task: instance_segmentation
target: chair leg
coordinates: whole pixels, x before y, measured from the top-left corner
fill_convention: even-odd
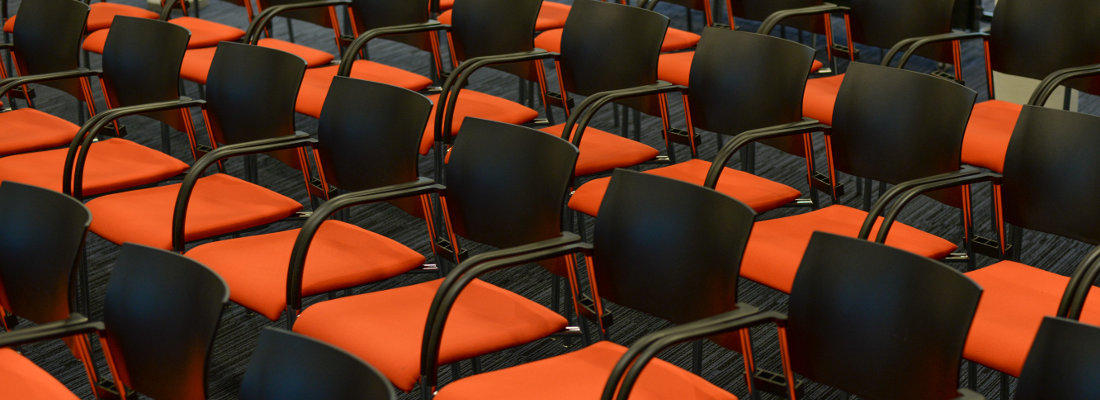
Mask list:
[[[86,115],[83,102],[77,99],[76,105],[78,113],[78,125],[83,126],[86,119]]]
[[[294,43],[294,32],[293,28],[292,19],[290,18],[285,18],[287,27],[289,41]]]
[[[701,340],[697,340],[692,343],[692,372],[697,375],[702,375],[703,342]]]
[[[1000,375],[1000,398],[1003,400],[1010,400],[1009,394],[1010,390],[1009,385],[1009,378],[1008,374],[1001,372]]]
[[[172,151],[170,135],[169,129],[168,125],[162,122],[161,125],[161,139],[163,151],[167,154],[171,155]]]
[[[89,271],[90,263],[85,244],[80,250],[80,254],[81,260],[78,269],[81,290],[81,305],[84,316],[91,317],[90,306],[90,298]]]
[[[978,378],[978,374],[977,363],[973,361],[967,361],[968,388],[972,390],[977,390],[978,383],[977,382]]]

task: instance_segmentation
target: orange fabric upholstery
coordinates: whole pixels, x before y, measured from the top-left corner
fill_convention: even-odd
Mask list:
[[[579,148],[580,152],[575,170],[575,176],[588,175],[611,170],[615,168],[634,166],[653,159],[659,154],[658,150],[650,146],[627,138],[594,128],[588,127],[583,133]],[[540,129],[539,130],[561,137],[564,127],[564,123]]]
[[[178,17],[168,21],[188,29],[191,33],[188,45],[189,49],[208,47],[214,46],[221,41],[235,41],[244,36],[245,32],[238,28],[206,20],[190,17]],[[101,29],[87,35],[83,43],[82,48],[87,51],[102,54],[109,31],[109,29]]]
[[[271,38],[262,38],[257,43],[259,46],[276,49],[296,55],[305,60],[308,68],[312,68],[328,64],[334,60],[335,56],[327,52],[283,40]]]
[[[208,48],[191,49],[186,51],[181,65],[180,76],[183,79],[205,85],[213,59],[217,47],[206,47]]]
[[[384,83],[416,91],[423,89],[432,84],[432,80],[426,77],[394,67],[367,60],[355,60],[352,65],[352,69],[349,75],[353,78]],[[338,65],[331,65],[306,70],[297,100],[296,111],[315,118],[319,116],[330,85],[338,70]]]
[[[797,215],[755,222],[742,261],[741,276],[789,294],[801,259],[813,232],[820,231],[853,237],[857,236],[867,213],[861,210],[841,205],[833,205],[824,208]],[[885,244],[933,259],[942,259],[956,249],[956,245],[946,240],[896,221],[891,227]],[[870,239],[875,239],[881,218],[871,230]]]
[[[606,380],[614,366],[626,351],[625,347],[606,341],[601,341],[587,347],[561,355],[461,379],[442,387],[435,399],[442,400],[459,400],[472,399],[521,400],[598,399],[602,393]],[[632,389],[630,400],[657,400],[672,399],[695,400],[736,400],[735,396],[699,377],[668,362],[655,358],[648,363]]]
[[[0,385],[6,398],[25,400],[75,400],[79,399],[60,382],[54,377],[39,367],[31,361],[10,348],[0,348]]]
[[[294,331],[329,343],[352,353],[374,366],[399,388],[405,391],[411,390],[419,379],[421,346],[425,323],[432,300],[442,279],[322,302],[309,307],[301,313],[293,327]],[[567,322],[565,318],[541,305],[509,291],[476,279],[461,292],[450,313],[445,326],[440,349],[440,365],[446,364],[523,344],[547,336],[564,328]]]
[[[1063,293],[1069,281],[1067,277],[1012,261],[1003,261],[965,274],[981,286],[984,290],[971,326],[964,352],[964,357],[995,369],[1015,376],[1019,375],[1044,316],[1054,316],[1057,312]],[[1100,326],[1100,289],[1094,287],[1086,301],[1081,317],[1082,322]]]
[[[207,47],[187,50],[181,66],[181,78],[204,85],[217,47]],[[258,41],[258,45],[283,51],[299,56],[305,60],[308,68],[312,68],[326,65],[333,61],[335,56],[326,52],[278,39],[265,38]],[[335,74],[335,67],[331,67],[333,77]],[[329,86],[325,85],[326,93]]]
[[[738,170],[726,167],[722,172],[717,185],[716,190],[741,201],[759,213],[773,209],[795,200],[801,193],[797,190],[788,186]],[[610,177],[589,180],[577,189],[569,200],[567,207],[595,217],[610,182]],[[645,171],[645,173],[661,176],[688,182],[698,185],[702,185],[711,166],[710,162],[697,159],[693,159],[688,161]]]
[[[228,175],[218,173],[199,179],[192,194],[186,214],[184,239],[190,241],[212,237],[278,221],[290,216],[303,207],[300,203],[268,189]],[[90,228],[92,232],[116,244],[131,242],[164,249],[172,249],[172,218],[180,183],[106,195],[89,201],[87,205],[94,217]]]
[[[440,10],[448,10],[452,8],[455,0],[440,0],[439,2]]]
[[[303,280],[303,295],[308,296],[352,287],[389,278],[416,268],[425,262],[424,256],[389,238],[341,221],[329,220],[324,222],[311,242],[305,265]],[[258,313],[276,321],[286,307],[287,270],[293,246],[300,229],[212,242],[198,246],[187,252],[187,256],[200,262],[217,272],[229,284],[231,300]]]
[[[8,33],[13,33],[14,31],[14,25],[16,17],[17,16],[11,16],[10,18],[6,20],[3,26],[3,30]]]
[[[973,108],[963,140],[962,153],[962,162],[990,169],[998,173],[1003,171],[1004,160],[1010,139],[1023,105],[997,100],[992,100],[978,103]]]
[[[108,28],[112,23],[116,16],[125,16],[150,19],[154,19],[158,17],[158,13],[143,8],[122,4],[107,2],[94,2],[90,4],[90,12],[87,19],[86,28],[87,32]]]
[[[83,50],[99,54],[102,54],[105,46],[107,36],[109,32],[109,29],[102,29],[90,33],[86,35],[82,45]]]
[[[23,108],[6,112],[0,113],[0,156],[51,148],[69,144],[79,131],[80,127],[64,119],[30,108]]]
[[[832,121],[833,111],[837,95],[844,78],[844,74],[840,74],[831,76],[819,78],[812,78],[807,80],[803,102],[803,116],[815,119],[825,124],[831,125]]]
[[[523,124],[533,120],[538,116],[538,111],[506,99],[472,90],[462,89],[458,96],[454,113],[451,134],[455,136],[459,131],[463,120],[467,117],[480,118],[514,124]],[[434,143],[434,124],[436,110],[434,105],[420,144],[420,154],[427,154],[431,149]],[[438,101],[439,94],[427,96],[435,105]]]
[[[168,155],[124,139],[113,138],[92,143],[84,169],[82,189],[85,197],[158,182],[181,174],[188,168],[187,164]],[[68,148],[50,150],[14,155],[0,159],[0,181],[13,181],[62,192],[62,172]]]
[[[668,28],[661,49],[662,52],[670,52],[694,47],[700,39],[700,35],[694,33],[673,28]],[[542,32],[534,38],[534,46],[551,52],[561,52],[562,29],[553,29]]]
[[[693,51],[687,51],[683,52],[660,54],[658,65],[658,79],[679,85],[688,86],[691,66],[695,52]],[[811,67],[811,73],[815,72],[821,69],[825,65],[820,61],[814,60]]]
[[[565,24],[570,9],[570,5],[548,1],[543,1],[535,26],[535,31],[543,31],[562,28]],[[440,14],[436,19],[443,24],[451,24],[453,10],[448,10]]]

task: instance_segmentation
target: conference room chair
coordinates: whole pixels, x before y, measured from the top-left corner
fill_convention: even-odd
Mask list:
[[[187,29],[191,34],[188,44],[188,48],[199,48],[216,46],[220,41],[235,41],[245,36],[245,31],[235,27],[187,15],[186,5],[187,1],[175,0],[162,0],[160,13],[157,19],[179,25]],[[110,28],[90,32],[82,43],[81,48],[87,52],[102,54]],[[179,8],[183,11],[183,16],[172,18],[172,11]],[[252,10],[249,0],[242,0],[248,5],[247,9],[250,21],[252,17]]]
[[[430,102],[420,94],[385,84],[339,77],[334,82],[319,123],[316,142],[309,152],[319,172],[319,186],[311,187],[324,202],[304,223],[302,228],[210,242],[187,251],[185,255],[208,266],[224,278],[231,288],[231,300],[272,320],[277,320],[286,309],[295,314],[301,310],[302,298],[383,280],[422,267],[426,257],[394,240],[348,223],[329,219],[335,213],[350,206],[386,200],[404,201],[406,208],[416,214],[426,216],[430,243],[436,242],[430,195],[438,186],[433,181],[419,176],[417,147],[431,107]],[[345,194],[328,198],[337,188]]]
[[[614,172],[606,200],[597,221],[592,245],[576,239],[543,249],[522,251],[518,248],[507,255],[477,263],[472,259],[450,275],[439,291],[428,317],[423,351],[426,392],[434,392],[439,383],[435,371],[439,352],[453,336],[467,334],[453,328],[449,310],[461,304],[464,286],[486,272],[531,262],[550,255],[583,253],[591,298],[596,299],[590,314],[599,326],[601,341],[560,355],[457,380],[440,388],[435,399],[520,399],[541,398],[596,399],[611,370],[628,349],[607,339],[614,320],[606,317],[603,304],[613,303],[679,324],[688,323],[726,313],[750,315],[758,311],[753,306],[736,303],[739,263],[753,223],[754,213],[749,207],[732,198],[700,186],[667,178],[620,169]],[[668,362],[653,362],[647,372],[647,377],[639,386],[637,399],[693,398],[698,399],[736,399],[732,394]],[[743,354],[750,355],[747,330],[730,339]],[[684,207],[686,201],[709,211],[700,213]]]
[[[682,50],[694,47],[701,37],[695,33],[674,28],[669,28],[664,32],[660,48],[660,52],[668,52]],[[569,45],[563,45],[563,38],[564,32],[562,28],[545,31],[536,36],[534,40],[535,47],[551,52],[560,53],[564,47]],[[652,10],[658,0],[643,0],[635,7]],[[622,0],[611,2],[627,6],[634,7],[626,0]],[[590,38],[600,36],[606,32],[599,33],[588,32]],[[574,1],[574,7],[580,1]],[[568,18],[566,24],[568,24]]]
[[[697,129],[705,129],[725,136],[736,137],[746,132],[803,130],[805,135],[765,142],[789,153],[806,159],[808,179],[815,174],[812,155],[810,133],[825,127],[811,120],[804,120],[801,114],[802,94],[814,53],[813,49],[791,41],[764,35],[718,28],[705,28],[694,61],[690,87],[678,87],[683,95],[687,117],[687,131],[667,132],[666,137],[675,138],[692,148],[692,158],[686,161],[645,171],[647,173],[702,185],[713,167],[710,162],[697,158]],[[748,172],[721,166],[721,174],[714,189],[739,200],[760,213],[794,202],[802,193],[792,187],[753,175]],[[605,177],[589,180],[577,188],[568,203],[569,208],[595,217],[611,179]],[[634,88],[608,92],[600,99],[608,101],[617,93],[634,96],[644,94]],[[664,85],[650,89],[650,94],[666,90]],[[816,201],[802,201],[798,203],[817,207]],[[810,189],[810,196],[816,198],[816,190]]]
[[[518,246],[537,248],[575,238],[561,230],[564,200],[577,154],[576,148],[561,139],[528,128],[487,120],[469,119],[457,139],[444,170],[445,188],[437,189],[444,229],[440,232],[449,239],[446,248],[435,249],[442,259],[450,258],[457,263],[496,258],[499,252],[487,252],[465,258],[457,256],[465,252],[458,238],[502,249]],[[420,283],[318,302],[301,311],[293,325],[293,330],[349,351],[379,369],[399,390],[410,391],[427,371],[421,370],[421,341],[425,328],[425,317],[445,279],[436,279]],[[498,286],[477,279],[465,287],[462,299],[450,311],[449,328],[464,333],[450,338],[439,352],[440,364],[450,364],[533,341],[557,333],[573,337],[576,329],[567,329],[568,319],[549,308]],[[544,259],[541,265],[558,276],[568,276],[574,267],[572,258],[562,256]],[[447,276],[456,276],[462,268],[453,268]],[[302,262],[295,258],[293,262],[298,269]],[[296,257],[307,257],[307,253],[296,253]]]
[[[154,19],[158,17],[158,13],[143,8],[122,4],[109,2],[105,0],[93,1],[95,0],[82,0],[90,9],[86,22],[85,29],[86,32],[92,32],[110,27],[115,17],[121,16],[150,19]],[[4,21],[3,26],[3,31],[9,33],[14,32],[14,21],[18,15],[13,15]]]
[[[32,362],[15,351],[12,347],[56,339],[64,339],[81,344],[87,354],[85,370],[90,380],[95,383],[93,391],[97,398],[107,398],[113,395],[125,399],[129,393],[137,392],[159,400],[205,400],[207,393],[206,377],[208,372],[210,350],[228,294],[227,286],[215,273],[195,262],[177,254],[144,246],[129,244],[123,246],[106,287],[102,321],[92,321],[76,313],[64,320],[16,330],[0,334],[0,377],[7,395],[17,398],[37,399],[42,394],[52,394],[47,398],[76,399],[66,388]],[[94,334],[98,338],[112,381],[98,374],[91,361],[91,352],[87,342]]]
[[[1045,317],[1039,329],[1036,339],[1029,352],[1014,399],[1021,400],[1053,399],[1082,400],[1097,398],[1100,394],[1100,387],[1094,378],[1100,371],[1100,327],[1084,324],[1063,318]]]

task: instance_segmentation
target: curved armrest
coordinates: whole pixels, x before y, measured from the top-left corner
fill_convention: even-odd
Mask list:
[[[908,45],[899,62],[898,68],[904,68],[911,56],[920,48],[927,45],[940,42],[951,41],[966,39],[977,39],[988,40],[990,34],[983,32],[953,32],[949,33],[928,36],[904,39],[893,46],[886,54],[883,58],[884,62],[888,62],[903,48]]]
[[[298,3],[277,5],[267,8],[254,19],[247,29],[245,37],[245,43],[252,44],[256,44],[260,38],[260,34],[272,19],[276,16],[285,12],[302,9],[330,7],[350,4],[350,0],[321,0]]]
[[[171,11],[178,6],[186,15],[186,3],[179,0],[164,0],[163,3],[160,14],[158,18],[159,20],[166,21],[170,18]]]
[[[896,199],[883,215],[883,219],[876,236],[875,243],[885,243],[888,231],[898,215],[906,204],[918,195],[931,191],[969,184],[990,181],[996,182],[1001,178],[1000,174],[989,172],[972,173],[959,170],[958,175],[910,187],[906,192],[896,195]],[[873,224],[878,216],[869,214],[863,225]]]
[[[630,88],[613,90],[595,93],[585,98],[569,117],[563,127],[562,138],[579,147],[583,132],[600,108],[613,101],[634,97],[678,91],[686,91],[688,87],[661,81],[654,84]],[[575,129],[579,133],[576,135],[571,134]],[[577,128],[573,129],[575,124]]]
[[[0,49],[7,49],[9,50],[14,48],[14,44],[10,43],[0,43]]]
[[[102,331],[104,327],[103,322],[91,321],[79,313],[72,313],[66,320],[51,322],[27,328],[19,329],[0,334],[0,347],[10,347],[37,342]]]
[[[426,388],[437,386],[438,377],[436,372],[442,335],[446,319],[458,296],[463,289],[479,276],[491,271],[512,267],[579,252],[588,252],[593,248],[576,234],[564,232],[559,237],[530,244],[489,252],[467,259],[450,272],[437,290],[429,311],[422,343],[421,364],[421,375]]]
[[[809,133],[819,131],[827,131],[831,127],[811,118],[803,118],[802,121],[751,130],[740,133],[722,147],[711,166],[704,183],[704,187],[715,189],[723,167],[741,147],[753,142],[771,138]],[[813,157],[809,153],[806,157]]]
[[[174,251],[182,253],[185,243],[184,231],[186,212],[190,197],[198,180],[207,168],[218,161],[229,157],[311,146],[317,141],[306,134],[297,134],[295,135],[276,138],[259,140],[219,147],[200,158],[187,172],[181,184],[174,207],[172,226],[172,243]]]
[[[1027,104],[1032,105],[1041,106],[1045,104],[1056,88],[1064,82],[1068,80],[1092,76],[1100,75],[1100,64],[1094,64],[1092,65],[1062,69],[1054,72],[1045,77],[1033,93]]]
[[[937,182],[942,180],[971,175],[979,173],[979,169],[969,166],[964,166],[959,170],[932,176],[920,178],[896,184],[880,196],[878,200],[868,212],[868,216],[865,221],[857,237],[861,239],[867,239],[873,226],[873,223],[877,218],[896,196],[917,186]]]
[[[1075,320],[1079,320],[1087,297],[1095,284],[1100,277],[1100,247],[1097,247],[1088,254],[1085,259],[1079,265],[1072,277],[1066,288],[1061,301],[1057,315]]]
[[[799,16],[802,16],[850,12],[850,8],[845,6],[840,6],[830,3],[825,3],[820,5],[791,9],[777,11],[768,16],[761,24],[756,33],[768,35],[783,19]]]
[[[9,91],[19,86],[34,83],[39,83],[64,79],[94,76],[100,75],[102,71],[82,68],[72,70],[34,75],[10,77],[0,81],[0,95],[5,95]]]
[[[430,20],[426,22],[377,28],[366,31],[350,43],[340,61],[337,74],[339,76],[349,76],[352,65],[356,58],[359,51],[365,47],[369,41],[383,36],[410,33],[447,30],[451,27],[434,20]]]
[[[78,198],[82,198],[82,183],[84,166],[91,143],[97,136],[100,130],[112,122],[122,117],[150,112],[203,106],[206,101],[181,97],[180,99],[154,103],[115,108],[103,112],[94,116],[82,126],[70,144],[66,156],[63,172],[63,192]]]
[[[433,193],[443,190],[444,186],[436,183],[430,179],[421,177],[416,181],[343,194],[327,201],[320,205],[305,222],[300,230],[293,246],[288,272],[286,297],[288,306],[295,310],[301,310],[302,277],[304,273],[304,265],[311,241],[320,227],[329,216],[341,209],[356,205],[385,201]]]

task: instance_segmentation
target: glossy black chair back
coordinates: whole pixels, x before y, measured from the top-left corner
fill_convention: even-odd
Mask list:
[[[201,264],[175,253],[133,244],[124,244],[108,282],[104,308],[105,340],[109,343],[111,359],[119,370],[119,378],[132,389],[153,398],[165,400],[206,400],[206,374],[211,346],[224,306],[228,300],[228,287],[218,275]]]
[[[1016,226],[1059,235],[1093,244],[1100,244],[1100,211],[1095,207],[1100,198],[1100,189],[1095,186],[1100,179],[1100,163],[1096,158],[1100,148],[1100,117],[1066,111],[1030,106],[1025,106],[1018,119],[1006,155],[1002,193],[1002,205],[1005,221]]]
[[[536,22],[543,0],[463,0],[455,2],[452,17],[451,42],[456,59],[459,63],[474,57],[514,53],[528,51],[534,48],[534,31]],[[505,64],[492,67],[533,81],[537,78],[534,69],[542,66],[541,62],[528,62],[519,64]]]
[[[811,380],[829,385],[862,398],[875,399],[949,399],[957,397],[959,369],[964,345],[982,290],[975,282],[947,265],[888,246],[853,238],[818,232],[812,237],[794,281],[790,297],[787,336],[791,368],[797,373]]]
[[[317,340],[293,332],[267,327],[260,335],[258,344],[252,356],[242,381],[240,395],[241,400],[386,400],[397,399],[393,387],[381,373],[361,359],[343,350]]]
[[[429,16],[429,1],[419,0],[351,0],[349,11],[355,23],[355,28],[359,34],[375,28],[428,22]],[[427,33],[417,33],[402,35],[388,35],[383,38],[405,43],[424,50],[431,50],[431,45]]]
[[[113,107],[122,107],[179,99],[179,72],[191,33],[181,26],[158,20],[120,16],[112,22],[103,52],[101,82]],[[153,113],[148,116],[171,125],[179,131],[186,131],[179,111],[172,110]]]
[[[621,169],[614,172],[595,227],[593,264],[596,286],[601,298],[677,323],[684,323],[732,310],[736,305],[740,261],[751,230],[755,213],[743,203],[721,193],[692,184],[668,178]]]
[[[1096,378],[1100,373],[1100,327],[1093,326],[1062,318],[1045,317],[1030,350],[1019,379],[1015,400],[1057,399],[1062,400],[1086,400],[1100,398],[1100,382]]]
[[[851,14],[850,20],[852,39],[857,43],[888,49],[903,39],[922,36],[950,33],[954,8],[956,0],[850,0]],[[945,45],[932,45],[916,53],[933,58],[940,62],[953,63],[951,48]]]
[[[790,41],[769,36],[719,28],[706,28],[695,53],[690,74],[689,98],[692,122],[695,127],[727,135],[736,135],[746,131],[776,125],[797,122],[802,119],[802,101],[807,75],[813,60],[814,52],[812,48]],[[765,142],[792,154],[803,155],[805,151],[801,138],[784,139]]]
[[[998,2],[990,32],[990,57],[993,69],[1005,73],[1041,79],[1060,69],[1100,63],[1100,41],[1095,39],[1100,36],[1100,25],[1095,17],[1100,14],[1100,2],[1089,0],[1015,0]],[[1067,81],[1069,87],[1100,95],[1100,76]]]
[[[74,0],[36,0],[21,2],[18,11],[19,16],[14,22],[12,43],[19,75],[33,75],[72,70],[80,66],[79,53],[87,18],[90,11],[88,4]],[[44,83],[42,84],[62,90],[79,99],[84,98],[80,84],[74,78]]]
[[[71,283],[76,265],[91,218],[90,211],[80,202],[68,196],[45,189],[8,181],[0,183],[0,253],[0,305],[8,312],[37,323],[64,320],[72,312]]]

